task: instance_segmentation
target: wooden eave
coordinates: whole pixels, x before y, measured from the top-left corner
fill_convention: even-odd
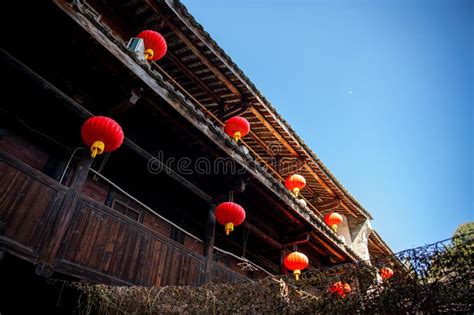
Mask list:
[[[394,254],[392,250],[390,248],[383,240],[378,233],[374,230],[370,235],[368,240],[369,252],[378,256],[386,257],[387,256],[393,256]]]
[[[247,118],[252,126],[252,133],[245,138],[245,144],[258,156],[259,162],[269,165],[272,160],[277,158],[296,166],[289,170],[284,171],[288,164],[282,163],[283,170],[268,170],[281,182],[289,173],[298,172],[307,179],[307,188],[301,192],[312,210],[318,214],[322,214],[313,204],[336,198],[341,200],[340,206],[334,209],[348,216],[358,217],[363,216],[371,219],[370,215],[338,181],[314,153],[297,135],[238,67],[212,39],[187,11],[180,1],[131,0],[120,2],[106,8],[127,19],[127,26],[120,29],[119,23],[98,15],[97,19],[113,28],[123,40],[131,37],[141,30],[147,28],[159,30],[167,39],[168,47],[168,54],[154,65],[164,76],[178,86],[178,90],[200,105],[207,117],[217,125],[231,116],[239,114]],[[100,5],[100,1],[90,0],[89,4]]]
[[[320,217],[307,209],[300,206],[295,200],[292,194],[283,187],[282,183],[268,172],[262,166],[249,156],[249,154],[223,134],[222,128],[205,115],[206,111],[202,111],[196,106],[194,97],[186,95],[185,91],[169,81],[167,76],[154,68],[137,61],[134,56],[125,50],[125,42],[109,29],[99,22],[93,11],[85,7],[80,7],[77,3],[70,5],[61,0],[54,1],[100,44],[105,48],[148,87],[167,102],[193,125],[200,130],[221,149],[227,152],[232,151],[231,156],[251,174],[261,182],[266,189],[272,191],[295,215],[308,224],[316,237],[333,250],[335,256],[345,257],[353,261],[361,259],[338,239],[336,234],[323,223]]]
[[[165,19],[177,26],[181,34],[186,35],[187,41],[197,48],[222,71],[233,85],[238,88],[243,99],[229,91],[227,95],[231,99],[222,99],[223,104],[245,102],[251,104],[250,109],[243,114],[251,123],[253,132],[266,143],[278,143],[281,148],[281,157],[291,159],[299,160],[303,166],[297,172],[301,173],[308,181],[307,190],[302,193],[310,203],[317,198],[322,201],[336,197],[341,200],[341,206],[335,209],[349,216],[364,216],[371,219],[371,215],[344,187],[317,156],[298,136],[286,122],[224,51],[215,42],[203,28],[189,13],[183,4],[179,1],[170,0],[162,1],[154,1],[150,0],[146,3],[155,7],[155,13],[157,5],[164,12],[169,12]],[[255,137],[247,137],[246,141],[258,154],[266,160],[270,160],[274,157],[261,144]],[[280,173],[283,178],[288,174]],[[215,109],[216,114],[219,109]],[[212,103],[210,107],[212,112]]]

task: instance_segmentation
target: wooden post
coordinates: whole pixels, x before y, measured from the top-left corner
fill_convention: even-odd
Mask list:
[[[209,208],[205,231],[204,242],[203,254],[205,258],[205,265],[203,279],[202,284],[209,284],[212,280],[213,253],[215,234],[215,227],[216,223],[215,214],[215,208],[216,208],[215,204],[211,204]]]
[[[287,270],[284,265],[284,259],[286,255],[286,252],[284,247],[280,252],[280,272],[282,275],[286,275],[288,273]]]
[[[79,192],[81,191],[86,180],[88,175],[89,170],[93,162],[93,160],[90,156],[90,151],[88,150],[84,150],[86,151],[81,152],[81,156],[75,168],[73,176],[71,181],[70,188],[75,190]]]
[[[88,150],[82,152],[81,158],[76,165],[69,189],[66,193],[63,202],[58,210],[54,219],[54,224],[47,237],[45,237],[45,245],[36,268],[36,273],[42,276],[50,277],[54,271],[54,267],[53,265],[65,234],[73,217],[82,188],[87,178],[88,173],[93,161]]]

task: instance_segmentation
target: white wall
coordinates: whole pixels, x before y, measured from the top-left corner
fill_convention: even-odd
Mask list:
[[[337,233],[339,236],[343,236],[345,242],[347,246],[352,246],[352,240],[350,231],[349,226],[347,221],[347,217],[345,215],[341,214],[342,218],[343,218],[343,222],[340,224],[339,225],[337,229]]]

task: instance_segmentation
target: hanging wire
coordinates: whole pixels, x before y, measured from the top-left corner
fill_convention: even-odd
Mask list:
[[[97,171],[97,172],[101,173],[111,153],[112,152],[106,152],[103,159],[102,160],[101,164]]]
[[[112,152],[106,152],[97,171],[98,173],[102,173],[102,171],[111,153]],[[95,174],[93,177],[93,180],[97,181],[98,179],[98,178]]]
[[[80,147],[76,147],[71,154],[65,167],[59,180],[59,182],[61,185],[64,178],[72,160],[78,150],[84,149],[86,148]]]
[[[68,150],[69,153],[73,152],[72,151],[70,147],[63,144],[51,137],[32,127],[24,121],[17,115],[14,116],[19,120],[21,124],[22,124],[27,128],[32,131],[38,134],[65,149]]]

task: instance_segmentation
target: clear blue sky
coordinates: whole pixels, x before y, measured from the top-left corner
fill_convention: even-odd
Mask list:
[[[188,9],[326,164],[343,184],[374,216],[373,226],[390,246],[396,251],[450,237],[459,224],[474,220],[473,116],[474,98],[474,1],[447,0],[365,1],[300,1],[258,0],[254,1],[184,0]]]

